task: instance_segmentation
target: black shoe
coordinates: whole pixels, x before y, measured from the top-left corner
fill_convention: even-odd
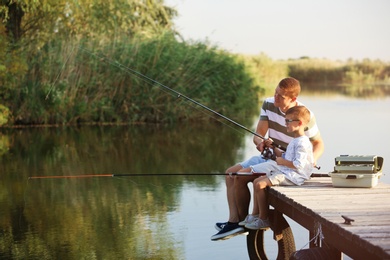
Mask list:
[[[233,223],[235,224],[227,224],[216,234],[211,237],[212,242],[213,241],[222,240],[228,239],[232,237],[240,234],[247,233],[244,228],[238,225],[238,223]]]
[[[228,222],[218,222],[215,224],[215,228],[217,231],[221,231],[224,227],[224,226],[228,224]]]

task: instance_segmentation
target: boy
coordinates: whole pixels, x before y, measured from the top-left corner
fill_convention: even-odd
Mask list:
[[[293,133],[294,139],[288,145],[285,153],[279,149],[273,149],[277,159],[272,160],[243,169],[241,172],[266,173],[266,176],[262,176],[258,178],[253,182],[254,188],[254,205],[252,214],[247,216],[245,220],[238,224],[252,230],[263,229],[268,229],[270,225],[268,217],[268,212],[269,208],[266,197],[265,188],[269,186],[280,185],[302,185],[305,180],[309,179],[313,169],[314,160],[313,155],[312,145],[309,139],[305,134],[305,129],[310,119],[310,112],[305,106],[296,106],[287,110],[285,119],[287,131]],[[265,142],[272,142],[272,140],[268,140]]]

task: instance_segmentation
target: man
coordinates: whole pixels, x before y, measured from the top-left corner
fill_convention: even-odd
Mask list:
[[[281,80],[275,90],[274,97],[267,98],[263,103],[258,124],[257,125],[256,133],[263,137],[267,134],[274,144],[286,148],[288,144],[293,138],[291,133],[287,133],[287,129],[285,123],[285,112],[290,108],[295,106],[302,105],[297,99],[301,89],[299,81],[291,77]],[[226,239],[245,232],[245,229],[239,224],[248,214],[250,199],[250,192],[247,184],[259,176],[242,176],[237,175],[233,176],[227,175],[225,179],[227,190],[227,198],[229,209],[229,217],[228,222],[216,223],[216,228],[219,232],[211,237],[212,241]],[[324,151],[324,145],[314,115],[311,111],[311,117],[305,133],[309,138],[313,146],[313,152],[315,163]],[[230,167],[226,170],[226,173],[234,173],[244,168],[261,163],[267,160],[260,154],[245,161]],[[263,152],[265,145],[264,139],[254,136],[253,141],[259,151]]]

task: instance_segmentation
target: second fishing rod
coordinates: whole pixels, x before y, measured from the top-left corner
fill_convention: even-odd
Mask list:
[[[145,75],[122,64],[107,57],[100,54],[97,54],[81,47],[79,47],[80,49],[88,54],[108,63],[109,64],[114,66],[122,70],[131,75],[133,75],[143,80],[156,85],[164,89],[169,91],[174,94],[178,98],[182,98],[222,118],[227,121],[248,132],[255,136],[256,136],[264,140],[268,139],[259,134],[251,130],[229,118],[212,109],[197,101],[171,88]],[[285,150],[285,148],[279,145],[273,143],[273,146],[283,150]]]

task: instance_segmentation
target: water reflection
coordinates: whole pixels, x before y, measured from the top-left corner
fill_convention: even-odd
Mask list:
[[[151,125],[65,128],[2,129],[0,165],[0,259],[223,259],[241,259],[246,257],[245,237],[241,236],[221,243],[211,242],[209,237],[214,233],[213,224],[217,221],[223,221],[228,215],[223,177],[207,176],[211,172],[221,172],[232,164],[257,152],[251,143],[251,135],[244,135],[243,130],[235,131],[224,125],[206,123],[178,125],[169,127]],[[389,99],[382,100],[366,100],[341,97],[327,97],[320,91],[318,96],[301,96],[300,100],[311,108],[316,114],[325,143],[325,153],[320,159],[321,171],[332,171],[335,156],[342,154],[376,154],[385,157],[384,174],[380,182],[390,183],[386,158],[390,158],[389,151],[383,144],[387,144]],[[206,174],[202,176],[107,177],[77,179],[28,179],[29,176],[146,173],[196,173]],[[309,240],[307,232],[293,230],[298,249],[305,246]],[[270,260],[277,255],[276,248],[270,249]],[[368,120],[370,127],[362,126]]]
[[[0,157],[1,163],[0,201],[1,211],[0,226],[2,234],[0,238],[0,258],[33,259],[183,259],[183,249],[169,232],[166,214],[177,210],[184,183],[214,189],[221,180],[208,176],[199,176],[109,177],[74,179],[28,179],[29,176],[74,175],[120,173],[198,173],[222,172],[235,158],[234,148],[242,145],[242,136],[216,123],[198,126],[181,125],[174,127],[128,126],[67,128],[46,128],[26,129],[9,131],[3,135],[12,140],[8,151]]]

